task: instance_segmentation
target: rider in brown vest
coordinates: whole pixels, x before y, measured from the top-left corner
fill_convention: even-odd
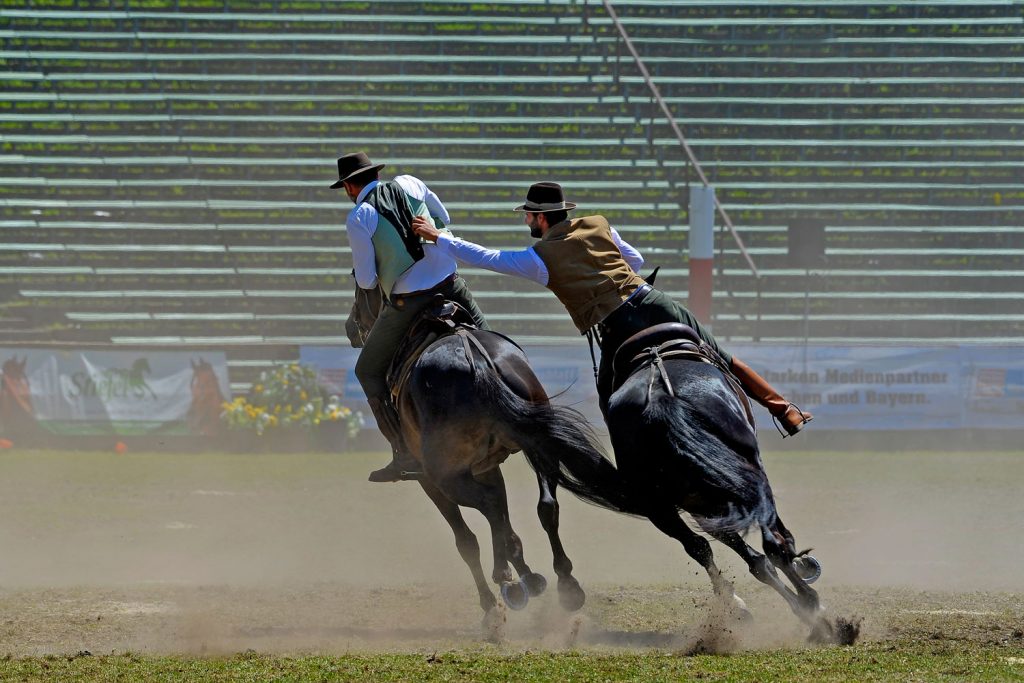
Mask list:
[[[598,390],[602,411],[606,409],[612,386],[612,358],[621,343],[636,333],[660,323],[679,322],[689,326],[727,362],[749,396],[767,408],[788,435],[796,435],[813,417],[784,398],[763,378],[743,362],[723,350],[715,339],[690,311],[644,281],[636,272],[644,260],[601,215],[570,219],[567,212],[577,205],[565,201],[561,185],[543,181],[530,187],[525,203],[513,210],[523,211],[532,236],[540,239],[535,245],[523,251],[500,251],[486,248],[439,231],[426,220],[413,219],[413,230],[425,239],[436,243],[442,251],[469,265],[530,279],[550,289],[564,305],[582,335],[597,329],[600,341],[601,361],[598,376]]]

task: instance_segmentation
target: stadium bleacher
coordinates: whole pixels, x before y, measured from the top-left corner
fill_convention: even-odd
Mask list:
[[[682,149],[658,110],[601,2],[578,0],[475,2],[347,1],[37,0],[4,4],[0,61],[0,329],[10,341],[226,348],[237,388],[268,362],[296,358],[298,343],[346,343],[342,324],[352,300],[351,257],[342,225],[349,201],[329,188],[337,155],[360,148],[395,172],[424,178],[449,206],[458,233],[493,247],[522,247],[529,241],[514,207],[532,181],[558,179],[584,212],[601,212],[661,270],[659,285],[685,300],[687,289],[687,184],[696,182]],[[1024,341],[1024,95],[1024,1],[959,2],[627,1],[612,3],[758,267],[756,278],[727,232],[717,235],[714,330],[725,339],[852,341]],[[500,328],[520,339],[580,341],[557,301],[532,284],[472,269],[462,269],[485,310]],[[811,272],[790,262],[786,246],[789,227],[809,219],[825,224],[826,258]]]

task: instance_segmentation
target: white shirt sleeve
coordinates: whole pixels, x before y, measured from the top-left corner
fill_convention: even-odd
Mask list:
[[[422,180],[410,175],[402,175],[394,178],[394,181],[398,183],[408,195],[425,203],[430,214],[439,218],[448,226],[451,222],[451,218],[445,207],[438,197]]]
[[[517,251],[504,251],[485,248],[483,246],[441,233],[437,241],[437,246],[445,253],[468,265],[508,275],[512,275],[533,281],[543,286],[547,285],[549,275],[546,267],[533,248]]]
[[[613,228],[611,228],[611,234],[613,240],[619,249],[624,259],[633,271],[639,273],[640,269],[643,265],[644,259],[640,252],[631,245],[622,239],[621,235]]]
[[[352,253],[356,281],[359,287],[366,289],[376,287],[378,280],[375,263],[375,252],[372,240],[372,235],[376,228],[377,218],[376,211],[367,204],[360,204],[349,213],[346,223],[349,242]]]

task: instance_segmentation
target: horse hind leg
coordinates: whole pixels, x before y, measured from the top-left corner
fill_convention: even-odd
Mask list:
[[[506,488],[500,469],[496,468],[476,476],[477,481],[489,487],[493,493],[493,507],[499,514],[501,527],[504,531],[505,555],[520,577],[518,584],[506,580],[501,582],[502,597],[511,609],[521,609],[525,607],[529,598],[539,596],[546,590],[547,581],[543,575],[533,572],[526,561],[521,540],[512,527],[509,519]],[[497,568],[494,581],[499,581]],[[496,556],[496,569],[500,560]]]
[[[514,552],[513,532],[509,523],[504,483],[497,468],[474,477],[470,468],[479,458],[479,453],[486,453],[487,435],[477,439],[468,438],[464,432],[460,435],[440,433],[424,439],[423,446],[425,474],[445,496],[457,505],[481,511],[490,526],[494,564],[492,579],[501,588],[502,596],[508,606],[514,609],[522,609],[530,597],[528,591],[519,581],[514,581],[509,559]],[[462,444],[458,448],[452,444]]]
[[[792,563],[801,578],[808,584],[814,583],[821,576],[822,570],[821,566],[817,559],[809,554],[810,549],[798,552],[796,548],[794,536],[786,527],[781,519],[777,515],[771,529],[777,533],[777,537],[792,553]]]
[[[566,611],[578,611],[585,603],[586,595],[576,578],[572,575],[573,565],[564,549],[558,532],[559,522],[559,506],[556,496],[556,484],[538,470],[537,475],[540,492],[537,508],[538,517],[548,537],[553,557],[553,567],[558,579],[559,602]]]
[[[480,548],[476,537],[466,523],[459,507],[449,499],[433,484],[423,477],[419,482],[425,492],[451,527],[455,536],[457,550],[471,572],[478,591],[480,605],[485,614],[489,614],[495,609],[497,602],[495,595],[491,592],[480,561]]]
[[[792,535],[778,522],[772,528],[762,527],[765,551],[771,561],[786,577],[796,590],[798,609],[793,611],[811,628],[809,640],[822,643],[840,642],[850,644],[856,639],[859,633],[859,624],[845,622],[835,625],[828,619],[816,591],[810,587],[806,577],[807,567],[801,563],[792,541]],[[816,574],[812,580],[816,580]]]
[[[835,629],[825,616],[818,595],[799,575],[792,562],[793,551],[767,527],[762,527],[762,535],[764,540],[765,554],[759,553],[750,546],[735,531],[715,534],[716,538],[739,554],[748,565],[751,573],[755,578],[772,588],[784,598],[795,615],[812,629],[809,639],[815,642],[836,642]],[[796,592],[785,585],[778,575],[776,567],[780,569],[793,585]]]
[[[817,593],[808,585],[817,579],[817,574],[810,578],[805,575],[807,569],[801,561],[803,559],[796,549],[793,535],[784,525],[777,515],[771,525],[762,525],[761,529],[764,551],[771,563],[789,579],[801,600],[805,609],[810,610],[818,610],[819,602]]]
[[[744,602],[735,592],[733,584],[722,575],[715,562],[710,544],[705,538],[692,531],[679,515],[673,505],[648,514],[648,519],[662,532],[680,542],[687,553],[705,569],[711,581],[714,593],[726,609],[740,618],[749,618],[750,614]]]
[[[765,554],[760,553],[746,543],[738,533],[730,531],[728,532],[712,532],[713,537],[736,552],[746,563],[752,576],[762,583],[772,588],[782,596],[797,616],[803,617],[803,605],[799,596],[784,584],[779,577],[773,564]]]

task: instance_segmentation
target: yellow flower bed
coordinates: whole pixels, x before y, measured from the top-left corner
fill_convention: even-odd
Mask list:
[[[252,430],[261,435],[268,430],[284,428],[298,428],[313,429],[324,423],[340,423],[346,425],[350,437],[355,437],[362,425],[362,416],[340,403],[339,397],[327,394],[326,390],[318,384],[316,370],[296,363],[279,366],[271,371],[261,373],[259,382],[252,386],[248,395],[238,397],[222,404],[223,411],[221,417],[231,429]]]

